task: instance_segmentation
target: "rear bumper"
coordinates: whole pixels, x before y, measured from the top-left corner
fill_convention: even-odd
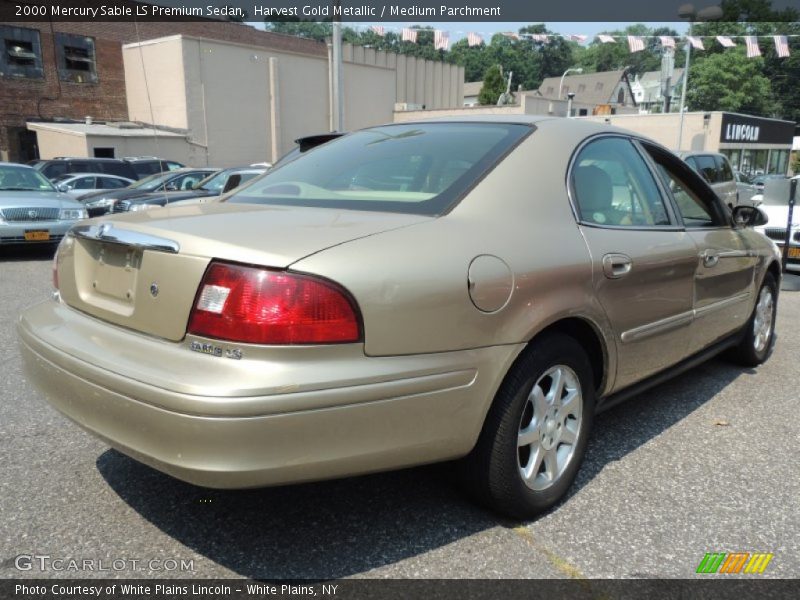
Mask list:
[[[263,377],[245,389],[235,383],[252,365],[191,352],[186,346],[148,338],[99,322],[52,300],[36,306],[21,314],[18,329],[28,375],[52,404],[65,415],[125,454],[182,480],[207,487],[243,488],[331,478],[439,461],[462,456],[474,446],[489,405],[504,373],[519,351],[519,345],[423,356],[373,358],[364,356],[360,346],[295,349],[257,357]],[[216,386],[187,393],[186,361],[195,362],[197,374],[215,370]],[[87,341],[99,345],[94,359],[86,359]],[[230,385],[225,387],[219,378],[227,368]],[[288,386],[285,375],[298,380]],[[296,378],[305,373],[305,382]]]

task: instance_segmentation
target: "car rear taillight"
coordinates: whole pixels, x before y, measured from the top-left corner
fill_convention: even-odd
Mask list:
[[[336,284],[317,277],[262,268],[212,261],[201,283],[189,321],[188,333],[223,340],[257,344],[285,345],[292,344],[327,344],[356,342],[361,340],[360,320],[355,304],[344,290]]]

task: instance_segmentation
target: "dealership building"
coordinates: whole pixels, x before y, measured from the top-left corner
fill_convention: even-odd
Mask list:
[[[681,131],[681,117],[678,113],[660,114],[624,114],[584,117],[593,120],[603,122],[639,133],[655,140],[672,150],[720,152],[728,157],[733,167],[748,175],[771,174],[787,174],[789,167],[789,161],[796,124],[790,121],[760,117],[728,112],[685,112]]]

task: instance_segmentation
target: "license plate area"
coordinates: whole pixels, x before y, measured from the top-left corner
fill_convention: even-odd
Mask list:
[[[800,247],[789,246],[787,257],[795,259],[800,259]],[[782,245],[778,245],[779,248],[782,254],[785,247]]]
[[[50,241],[50,235],[48,230],[26,230],[24,233],[24,237],[25,241]]]
[[[135,247],[118,244],[82,240],[81,245],[88,255],[85,260],[80,261],[85,271],[79,277],[85,301],[94,305],[126,316],[132,314],[136,301],[137,281],[142,262],[142,250]]]

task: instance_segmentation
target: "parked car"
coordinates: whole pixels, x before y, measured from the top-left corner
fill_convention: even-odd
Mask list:
[[[296,146],[280,158],[271,168],[275,169],[291,161],[312,149],[345,135],[345,132],[329,132],[327,133],[310,135],[299,138],[295,140]]]
[[[758,191],[750,178],[737,170],[734,170],[734,176],[736,181],[738,204],[741,205],[743,204],[754,205],[753,198],[758,192]]]
[[[679,156],[702,176],[727,206],[731,209],[739,203],[737,185],[732,168],[726,156],[718,153],[704,152],[680,152]]]
[[[0,162],[0,245],[11,244],[44,243],[59,242],[70,227],[87,216],[85,209],[68,195],[60,192],[42,175],[31,167],[12,163]]]
[[[768,216],[768,224],[755,228],[776,242],[781,253],[786,243],[786,234],[789,221],[789,195],[784,187],[774,186],[767,182],[764,192],[753,197],[754,202],[758,202],[758,207]],[[800,272],[800,193],[796,193],[796,204],[793,211],[792,222],[790,226],[786,268],[790,271]],[[800,186],[800,176],[796,176],[791,179],[797,180]]]
[[[667,149],[627,131],[572,119],[508,115],[385,125],[348,134],[265,174],[219,202],[101,218],[73,229],[54,260],[60,296],[23,311],[17,325],[30,376],[57,409],[125,454],[181,479],[208,487],[241,488],[332,478],[453,459],[476,497],[504,514],[523,519],[553,506],[568,490],[584,457],[594,414],[724,350],[751,368],[767,360],[773,348],[775,315],[781,273],[776,246],[749,226],[764,222],[759,209],[741,205],[731,213],[701,177]],[[705,449],[699,440],[680,451],[701,458]]]
[[[757,194],[763,193],[766,183],[770,180],[786,179],[786,176],[782,174],[761,174],[754,176],[751,180],[756,189]]]
[[[119,176],[94,173],[87,174],[66,174],[53,179],[52,182],[57,189],[62,192],[67,193],[74,198],[77,198],[91,192],[99,192],[123,189],[136,182],[133,180]]]
[[[186,167],[183,164],[175,161],[162,159],[152,156],[140,156],[136,157],[124,157],[122,160],[130,164],[133,169],[136,173],[138,180],[152,175],[164,172],[177,170]]]
[[[117,201],[139,197],[156,191],[171,191],[190,190],[207,177],[220,170],[215,168],[183,168],[175,170],[146,177],[123,189],[110,191],[89,193],[78,197],[79,200],[85,204],[90,216],[99,216],[111,211]]]
[[[210,175],[190,189],[183,191],[177,191],[155,192],[140,196],[124,199],[116,202],[113,208],[114,213],[144,210],[163,207],[168,205],[173,206],[181,204],[194,204],[206,202],[219,198],[223,194],[266,172],[265,168],[238,167],[221,170]]]
[[[130,163],[116,159],[92,158],[79,158],[61,157],[53,159],[43,160],[32,166],[52,181],[58,177],[66,174],[83,173],[98,173],[115,175],[134,180],[140,179]]]

